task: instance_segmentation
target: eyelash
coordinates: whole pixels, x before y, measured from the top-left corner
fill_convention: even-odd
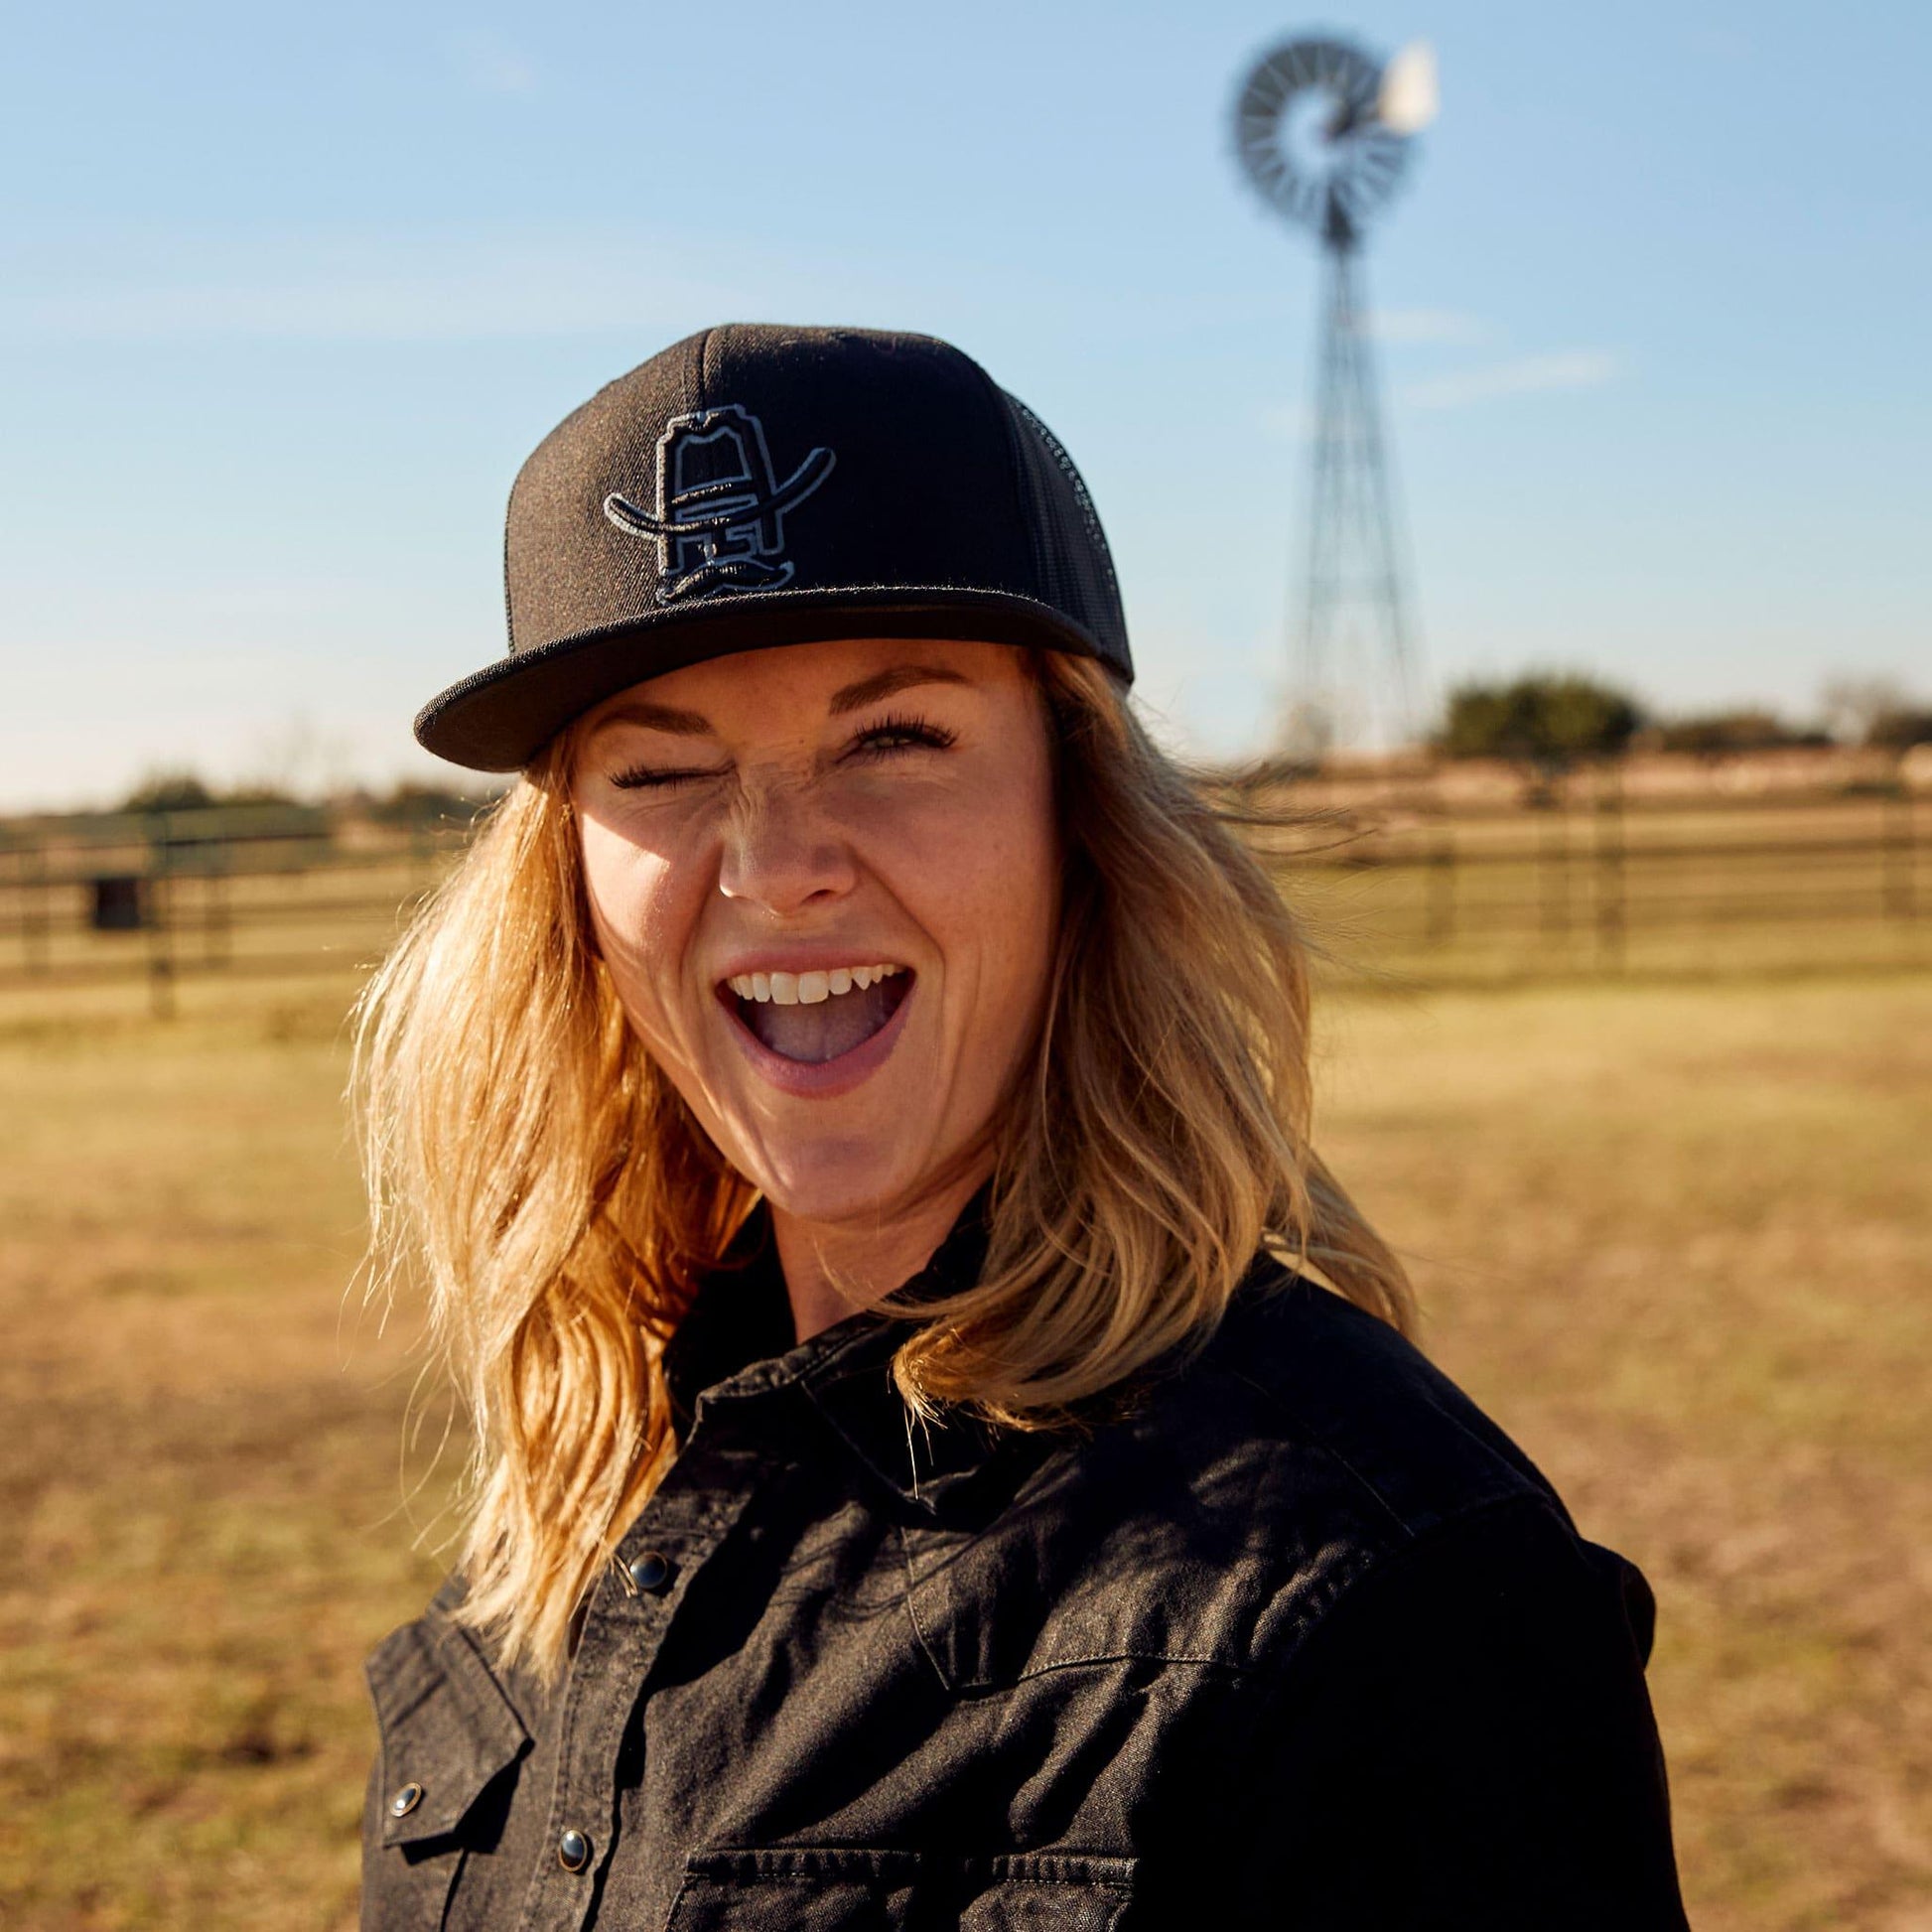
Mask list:
[[[888,756],[897,751],[911,749],[948,750],[956,743],[957,733],[914,716],[890,715],[871,726],[859,735],[847,756],[871,757]],[[881,743],[885,740],[897,740],[897,743]]]
[[[692,768],[675,769],[638,766],[613,774],[610,781],[615,788],[648,790],[671,788],[685,782],[716,775],[715,772]]]
[[[914,716],[891,715],[870,726],[856,737],[844,757],[867,759],[890,757],[898,752],[913,749],[948,750],[956,743],[957,733]],[[665,790],[693,780],[718,775],[716,771],[694,768],[668,768],[639,766],[614,774],[610,781],[617,789]]]

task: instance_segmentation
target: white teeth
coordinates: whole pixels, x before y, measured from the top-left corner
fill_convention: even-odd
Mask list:
[[[862,990],[905,970],[901,965],[884,962],[862,967],[840,967],[795,974],[779,971],[733,975],[725,982],[739,999],[782,1005],[818,1004],[856,989]]]

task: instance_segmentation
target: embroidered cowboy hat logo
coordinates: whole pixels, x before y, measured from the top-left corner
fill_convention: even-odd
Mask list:
[[[660,602],[704,598],[723,591],[775,588],[791,580],[795,565],[784,557],[784,516],[824,483],[835,464],[833,451],[814,447],[787,480],[777,482],[760,420],[738,405],[726,404],[670,419],[657,447],[655,511],[647,511],[616,491],[605,497],[605,513],[617,527],[658,543]]]

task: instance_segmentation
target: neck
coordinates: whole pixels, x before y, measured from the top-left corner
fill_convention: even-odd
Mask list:
[[[925,1194],[891,1217],[828,1222],[803,1219],[770,1203],[770,1223],[786,1285],[797,1339],[801,1342],[846,1316],[889,1296],[924,1267],[986,1176],[975,1172]]]

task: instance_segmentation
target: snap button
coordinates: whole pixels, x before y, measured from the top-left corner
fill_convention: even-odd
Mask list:
[[[389,1809],[392,1816],[399,1819],[406,1816],[415,1809],[424,1795],[424,1786],[413,1781],[403,1785],[390,1800]]]
[[[627,1574],[638,1590],[648,1593],[659,1593],[669,1586],[675,1574],[675,1567],[667,1556],[657,1550],[649,1550],[642,1553],[627,1566]]]
[[[582,1870],[589,1862],[591,1854],[591,1845],[586,1835],[575,1829],[567,1829],[561,1834],[558,1844],[558,1860],[564,1869],[574,1872]]]

